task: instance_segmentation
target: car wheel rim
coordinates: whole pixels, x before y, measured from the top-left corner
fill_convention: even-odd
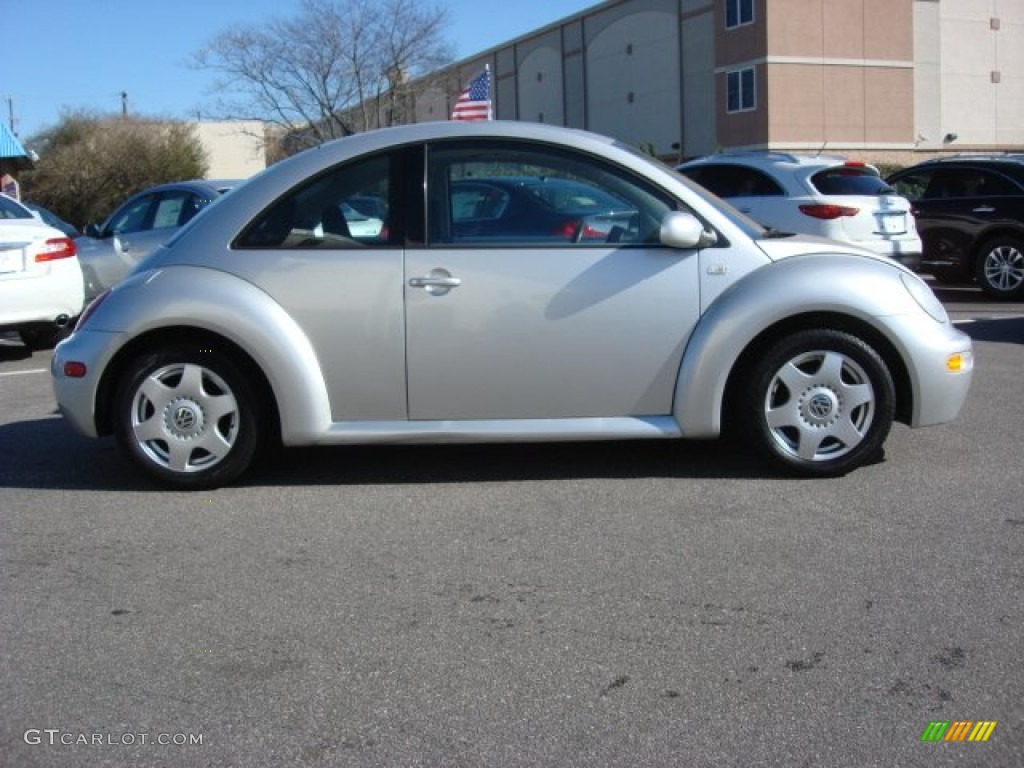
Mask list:
[[[874,388],[865,370],[853,359],[836,351],[814,351],[802,354],[789,361],[776,372],[767,391],[764,408],[766,421],[773,440],[784,453],[798,459],[815,462],[837,459],[851,452],[863,442],[874,419],[876,399]]]
[[[984,280],[994,289],[1007,292],[1017,290],[1024,282],[1024,254],[1016,247],[1009,245],[1003,245],[992,249],[986,256],[983,267]]]
[[[237,440],[239,425],[239,410],[236,398],[222,378],[210,370],[196,364],[172,364],[160,368],[147,376],[136,391],[131,403],[131,424],[133,437],[141,451],[161,467],[174,472],[194,472],[211,468],[227,457]]]

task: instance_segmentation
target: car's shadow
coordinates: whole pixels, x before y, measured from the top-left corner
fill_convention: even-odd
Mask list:
[[[956,323],[957,327],[976,341],[1024,344],[1024,317],[1013,317],[1015,318],[985,319]]]
[[[775,476],[773,470],[736,444],[728,441],[653,440],[649,441],[479,445],[355,446],[279,449],[264,458],[235,484],[244,487],[307,485],[351,485],[525,481],[591,478],[758,478]],[[129,491],[161,491],[166,489],[148,479],[110,437],[97,440],[80,437],[59,415],[51,418],[14,422],[0,426],[0,487],[38,489]]]
[[[0,338],[0,362],[13,362],[31,358],[33,353],[25,346],[20,343],[8,342],[6,339]]]

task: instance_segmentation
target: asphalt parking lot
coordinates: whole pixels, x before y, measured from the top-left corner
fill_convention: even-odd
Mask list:
[[[925,430],[893,429],[884,460],[838,480],[805,481],[775,477],[722,443],[619,443],[578,445],[348,448],[291,451],[240,486],[200,493],[164,492],[140,478],[111,442],[80,439],[56,413],[47,373],[49,356],[0,339],[0,638],[0,766],[44,766],[1019,766],[1024,764],[1024,616],[1024,476],[1020,446],[1024,428],[1024,304],[991,304],[972,287],[939,292],[951,315],[976,341],[977,370],[969,402],[957,423]],[[935,721],[996,721],[987,742],[922,742],[922,734]]]

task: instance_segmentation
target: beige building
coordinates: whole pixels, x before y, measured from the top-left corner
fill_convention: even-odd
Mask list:
[[[203,146],[208,164],[207,179],[244,179],[264,169],[267,166],[265,124],[259,121],[199,121],[191,124],[195,134]]]
[[[854,151],[865,159],[908,162],[941,151],[1024,149],[1024,0],[611,0],[455,64],[441,74],[441,84],[417,93],[413,114],[418,121],[447,119],[458,90],[488,64],[494,75],[495,117],[561,124],[609,134],[668,158],[696,156],[727,148],[765,148],[794,151]]]

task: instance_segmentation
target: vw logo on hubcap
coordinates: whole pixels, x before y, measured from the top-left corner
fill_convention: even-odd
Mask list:
[[[827,427],[836,420],[841,408],[841,403],[837,394],[829,388],[818,386],[804,392],[801,398],[800,411],[803,420],[809,425],[815,427]]]
[[[187,398],[177,398],[168,404],[164,409],[163,414],[165,429],[168,435],[178,439],[191,439],[197,437],[205,428],[205,418],[201,405]]]
[[[832,410],[833,404],[830,398],[824,394],[820,393],[813,396],[808,404],[808,411],[812,417],[819,419],[824,419],[828,417]]]
[[[179,430],[186,431],[190,430],[196,425],[196,416],[192,409],[185,406],[181,406],[175,411],[173,419],[175,425]]]

